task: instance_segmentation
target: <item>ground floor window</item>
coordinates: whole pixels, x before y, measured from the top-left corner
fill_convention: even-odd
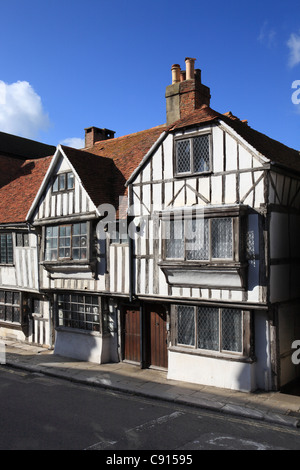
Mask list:
[[[99,297],[91,295],[71,294],[58,294],[58,325],[61,326],[93,331],[100,331],[100,308]]]
[[[241,309],[212,307],[200,306],[178,305],[175,310],[176,322],[176,332],[175,345],[189,346],[194,349],[237,353],[242,354],[244,350],[244,313]]]
[[[4,290],[0,290],[0,321],[4,321],[16,323],[21,323],[21,293],[19,292]]]

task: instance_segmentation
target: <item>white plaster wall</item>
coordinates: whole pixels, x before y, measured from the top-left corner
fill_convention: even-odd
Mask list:
[[[248,392],[255,390],[254,371],[254,364],[250,364],[215,358],[186,354],[174,351],[169,351],[168,376],[169,379],[180,380],[193,383],[219,387],[223,388]]]
[[[57,330],[54,352],[55,354],[75,359],[97,363],[107,362],[107,358],[109,350],[107,343],[104,348],[103,338],[99,335],[78,331]]]

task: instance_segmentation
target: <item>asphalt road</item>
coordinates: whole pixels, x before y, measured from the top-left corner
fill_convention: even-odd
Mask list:
[[[104,459],[123,459],[122,455],[133,456],[144,455],[145,464],[158,465],[163,463],[172,464],[190,464],[188,455],[193,459],[199,450],[300,450],[300,430],[202,410],[196,408],[114,392],[95,387],[91,387],[11,368],[7,366],[0,366],[0,450],[101,450]],[[135,468],[141,465],[141,461],[117,462],[112,460],[105,463],[126,463]],[[176,462],[162,461],[175,458]],[[148,454],[139,454],[144,449]]]

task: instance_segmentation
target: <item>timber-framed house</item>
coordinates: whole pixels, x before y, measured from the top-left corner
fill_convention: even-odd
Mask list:
[[[37,252],[40,295],[49,301],[54,339],[54,353],[95,362],[129,361],[140,367],[165,369],[167,378],[246,391],[258,389],[276,390],[298,377],[299,372],[292,360],[292,342],[300,338],[299,305],[299,275],[300,158],[298,152],[258,132],[229,112],[221,114],[210,107],[210,89],[202,84],[200,70],[194,68],[194,59],[186,58],[186,71],[175,64],[172,68],[172,84],[166,88],[167,123],[147,130],[121,137],[114,137],[114,131],[92,127],[85,129],[85,148],[80,150],[58,145],[25,218],[38,236]]]

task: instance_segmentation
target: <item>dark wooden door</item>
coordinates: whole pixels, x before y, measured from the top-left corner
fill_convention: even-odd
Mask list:
[[[154,305],[147,305],[146,308],[147,342],[147,361],[148,366],[151,366],[163,368],[168,368],[167,334],[166,323],[166,311],[162,306],[153,304]]]
[[[140,342],[140,313],[139,309],[130,309],[124,308],[123,311],[123,360],[140,363],[141,359]]]

